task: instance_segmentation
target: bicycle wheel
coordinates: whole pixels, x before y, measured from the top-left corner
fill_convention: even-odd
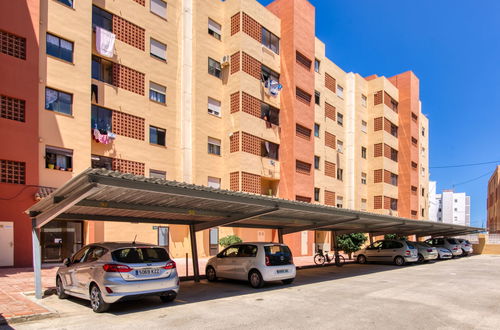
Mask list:
[[[342,255],[338,255],[338,259],[334,257],[336,266],[343,266],[341,265],[345,264],[345,259]]]
[[[323,265],[325,262],[325,258],[324,256],[320,254],[316,254],[314,257],[314,263],[317,265]]]

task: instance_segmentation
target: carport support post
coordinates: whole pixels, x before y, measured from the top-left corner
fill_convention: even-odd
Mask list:
[[[35,289],[35,295],[36,299],[42,299],[42,291],[41,270],[41,258],[40,239],[40,235],[39,231],[36,227],[37,222],[35,218],[32,218],[32,242],[33,264],[34,273]]]
[[[369,235],[369,240],[370,244],[373,244],[373,236],[370,232],[368,235]]]
[[[339,265],[340,263],[340,261],[338,247],[337,235],[335,231],[332,231],[332,237],[334,250],[335,260],[336,265]]]
[[[278,242],[282,244],[283,244],[283,229],[279,228],[277,230],[278,238]]]
[[[192,258],[194,275],[194,281],[199,283],[200,279],[199,269],[198,258],[197,248],[196,235],[195,226],[192,224],[190,226],[189,224],[190,233],[190,237],[192,254]]]

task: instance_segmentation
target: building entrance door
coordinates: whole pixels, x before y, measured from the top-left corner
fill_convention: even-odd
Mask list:
[[[13,266],[14,262],[14,243],[13,226],[13,222],[0,221],[0,266]]]
[[[69,257],[81,248],[83,244],[83,237],[82,222],[66,221],[50,221],[48,224],[41,228],[41,238],[42,262],[47,263],[62,262],[64,258]]]
[[[209,250],[210,256],[213,256],[217,254],[219,250],[219,242],[218,244],[219,239],[219,235],[218,228],[211,228],[210,230],[209,237],[210,235],[209,242]]]

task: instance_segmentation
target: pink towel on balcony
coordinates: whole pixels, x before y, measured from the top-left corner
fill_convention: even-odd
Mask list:
[[[104,56],[109,57],[113,57],[114,51],[115,35],[111,32],[107,30],[103,29],[98,26],[96,26],[96,49],[98,53]]]

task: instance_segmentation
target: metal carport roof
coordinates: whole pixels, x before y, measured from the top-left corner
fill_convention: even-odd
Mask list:
[[[270,228],[277,229],[281,240],[282,235],[305,230],[328,230],[340,234],[358,232],[370,233],[377,235],[388,233],[423,236],[434,235],[456,235],[480,232],[485,229],[436,222],[417,220],[339,208],[317,204],[286,200],[268,196],[217,189],[172,181],[150,178],[101,169],[87,169],[34,205],[27,211],[33,222],[34,258],[35,269],[40,263],[38,229],[52,220],[84,220],[176,224],[190,225],[192,238],[197,231],[219,226]],[[192,242],[193,259],[197,259],[196,252],[196,242]]]

